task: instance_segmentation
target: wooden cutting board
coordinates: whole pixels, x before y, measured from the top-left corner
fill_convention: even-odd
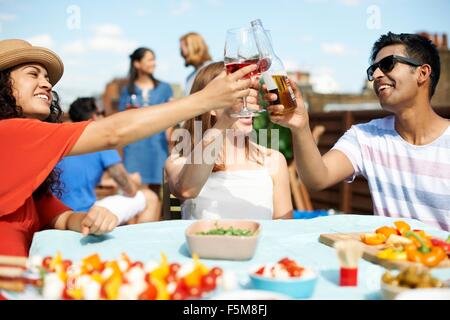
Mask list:
[[[401,261],[394,261],[385,259],[381,259],[377,257],[377,253],[387,247],[386,245],[369,246],[361,242],[360,237],[362,233],[335,233],[333,234],[324,234],[320,235],[319,242],[331,247],[334,247],[334,243],[341,240],[355,240],[359,241],[363,244],[364,249],[363,254],[363,258],[368,261],[382,266],[388,269],[402,269],[409,266],[418,265],[417,263]],[[436,268],[450,268],[450,259],[446,259],[439,264]]]

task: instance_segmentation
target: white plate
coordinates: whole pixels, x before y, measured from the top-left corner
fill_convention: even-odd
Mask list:
[[[450,300],[450,289],[429,288],[425,289],[420,289],[408,290],[399,294],[396,298],[396,300]]]
[[[276,293],[270,291],[256,290],[238,290],[234,291],[224,292],[214,296],[209,300],[293,300],[290,297],[282,294]]]

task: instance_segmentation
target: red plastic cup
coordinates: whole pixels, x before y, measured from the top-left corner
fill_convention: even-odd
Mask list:
[[[358,278],[358,269],[356,268],[341,268],[340,271],[340,286],[357,286]]]

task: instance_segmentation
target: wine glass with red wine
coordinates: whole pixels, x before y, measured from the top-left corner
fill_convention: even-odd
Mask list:
[[[270,64],[270,59],[267,57],[261,57],[260,51],[258,49],[253,32],[252,28],[239,28],[235,29],[231,29],[227,31],[224,53],[224,63],[228,74],[232,73],[251,64],[257,64],[258,68],[253,72],[249,73],[246,77],[247,78],[258,76],[269,68]],[[246,97],[243,100],[243,109],[238,113],[232,113],[231,117],[244,118],[258,116],[258,112],[247,109]]]

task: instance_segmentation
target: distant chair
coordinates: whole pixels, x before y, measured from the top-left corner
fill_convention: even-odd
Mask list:
[[[295,161],[292,161],[288,168],[289,174],[290,185],[293,198],[294,206],[294,210],[305,211],[314,211],[310,198],[309,193],[307,189],[300,179],[296,168]],[[320,138],[325,131],[325,127],[322,125],[318,125],[313,128],[312,133],[314,139],[317,145]]]

